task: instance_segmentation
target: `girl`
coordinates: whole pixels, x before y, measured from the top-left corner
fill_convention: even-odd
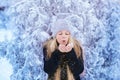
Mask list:
[[[72,33],[71,28],[72,28],[67,21],[66,21],[62,19],[61,20],[57,20],[54,24],[51,31],[52,31],[52,33],[54,37],[49,40],[45,42],[43,49],[44,57],[44,70],[48,75],[48,80],[80,80],[80,79],[79,75],[83,72],[84,68],[83,59],[83,52],[81,47],[79,43],[76,39],[72,38]]]

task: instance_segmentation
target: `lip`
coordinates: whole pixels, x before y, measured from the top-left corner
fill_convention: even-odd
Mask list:
[[[66,42],[66,40],[62,40],[62,42]]]

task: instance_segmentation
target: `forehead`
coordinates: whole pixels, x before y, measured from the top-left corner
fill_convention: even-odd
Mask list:
[[[66,32],[71,33],[67,30],[61,30],[59,32],[58,30],[58,34],[60,32]]]

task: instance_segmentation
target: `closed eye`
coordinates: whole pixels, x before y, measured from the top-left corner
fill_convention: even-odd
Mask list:
[[[66,32],[65,35],[70,35],[70,33],[68,32]]]
[[[59,32],[58,35],[62,35],[62,32]]]

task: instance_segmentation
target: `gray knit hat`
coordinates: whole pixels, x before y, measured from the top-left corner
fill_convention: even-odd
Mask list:
[[[64,19],[59,19],[54,22],[53,23],[51,27],[52,36],[55,36],[57,33],[58,32],[62,30],[66,30],[70,32],[72,36],[73,34],[73,30],[72,32],[73,27],[70,23],[70,22]]]

